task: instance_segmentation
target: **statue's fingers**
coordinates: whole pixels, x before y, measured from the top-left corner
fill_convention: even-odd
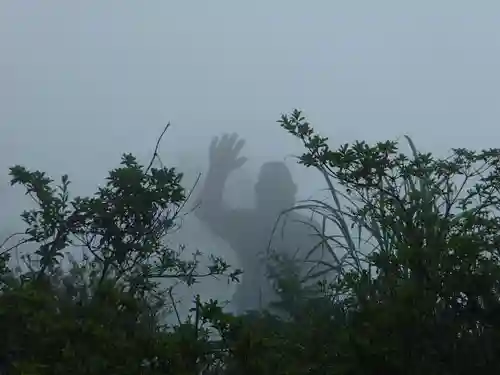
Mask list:
[[[210,142],[209,153],[209,154],[211,158],[214,154],[216,150],[218,142],[219,142],[219,137],[215,136],[214,138],[213,136],[211,143]]]
[[[224,133],[222,136],[218,146],[218,149],[222,151],[220,152],[226,153],[227,151],[230,147],[230,136],[228,133]]]
[[[235,164],[235,168],[239,168],[246,163],[248,159],[245,157],[241,157],[237,159],[236,158]]]
[[[231,145],[231,149],[234,144],[235,144],[238,137],[237,133],[232,133],[229,138],[229,142],[227,142]]]
[[[213,155],[220,154],[222,149],[226,146],[223,145],[225,145],[227,137],[226,134],[222,134],[222,135],[215,137],[213,142],[212,143],[213,148],[212,149]]]
[[[235,156],[237,156],[240,152],[245,144],[245,140],[243,139],[239,139],[234,147],[233,151]]]

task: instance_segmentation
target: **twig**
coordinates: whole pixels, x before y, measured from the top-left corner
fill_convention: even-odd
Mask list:
[[[182,323],[177,307],[177,304],[173,297],[173,286],[172,286],[168,288],[168,293],[171,300],[173,309],[179,324],[180,326]]]
[[[3,248],[6,243],[12,238],[15,236],[20,235],[26,234],[22,232],[17,232],[15,233],[14,233],[10,235],[0,244],[0,248]]]
[[[13,245],[6,249],[1,251],[0,254],[0,255],[4,255],[4,254],[8,253],[14,249],[16,249],[22,245],[34,241],[31,239],[24,239],[22,240],[21,240],[17,243],[14,245]]]
[[[153,164],[155,159],[159,156],[158,153],[159,146],[164,135],[170,126],[170,124],[171,126],[170,121],[164,128],[162,132],[157,140],[153,155],[148,166],[145,171],[145,174],[147,174],[151,168]]]

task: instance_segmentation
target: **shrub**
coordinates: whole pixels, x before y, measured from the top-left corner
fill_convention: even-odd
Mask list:
[[[131,154],[124,155],[120,167],[110,171],[105,185],[92,196],[70,198],[68,176],[63,176],[59,185],[55,186],[52,180],[42,172],[29,170],[21,166],[11,167],[12,185],[21,185],[36,203],[36,208],[23,212],[22,216],[27,228],[16,245],[3,249],[0,303],[0,331],[3,339],[0,345],[0,363],[7,373],[65,374],[69,371],[76,374],[99,374],[108,373],[131,374],[152,374],[177,373],[198,367],[204,353],[201,349],[208,339],[201,327],[197,327],[196,335],[186,339],[186,328],[178,327],[173,331],[161,323],[161,315],[168,307],[166,293],[159,288],[158,279],[175,279],[191,284],[201,277],[217,275],[237,276],[222,259],[214,259],[206,272],[198,268],[196,253],[192,261],[181,260],[179,249],[170,249],[163,237],[175,226],[177,214],[187,199],[180,184],[182,175],[172,168],[153,168],[154,156],[147,167],[140,165]],[[9,271],[5,264],[12,249],[28,243],[36,245],[36,251],[26,259],[28,270],[19,274]],[[73,265],[68,273],[63,269],[62,260],[67,260],[70,249],[82,249],[82,260],[72,260]]]
[[[57,188],[45,174],[18,167],[11,168],[12,184],[22,184],[39,206],[22,214],[27,228],[20,242],[36,244],[39,265],[28,259],[29,270],[17,275],[6,266],[9,246],[1,254],[0,330],[5,338],[0,345],[0,362],[8,374],[55,374],[71,372],[78,374],[352,374],[468,374],[474,371],[499,372],[500,304],[499,223],[500,150],[493,149],[477,152],[454,148],[450,156],[442,160],[418,151],[408,137],[412,157],[402,154],[396,142],[381,142],[374,145],[358,142],[332,150],[324,137],[318,136],[299,110],[281,117],[280,125],[304,143],[305,151],[298,162],[323,174],[331,199],[299,202],[293,209],[308,210],[321,218],[320,243],[310,252],[327,249],[331,259],[322,265],[331,280],[320,283],[322,294],[310,297],[294,286],[282,305],[289,313],[286,319],[266,311],[239,316],[224,313],[217,301],[194,301],[191,316],[172,327],[161,324],[161,312],[168,308],[168,291],[158,290],[157,278],[176,278],[189,284],[206,275],[224,274],[234,279],[237,275],[220,258],[205,272],[201,272],[195,261],[181,261],[178,250],[169,249],[163,241],[186,197],[180,185],[181,177],[174,169],[143,167],[130,155],[124,155],[121,167],[110,172],[106,185],[91,198],[69,198],[67,176]],[[70,246],[84,247],[85,259],[74,262],[70,272],[62,271],[61,260]],[[320,281],[325,273],[310,276]]]
[[[301,164],[315,168],[324,176],[334,204],[317,201],[309,202],[309,208],[337,226],[341,235],[322,233],[325,245],[329,247],[336,262],[331,268],[341,271],[337,282],[330,285],[331,298],[345,314],[346,332],[329,332],[345,338],[335,356],[338,368],[358,368],[361,373],[424,373],[457,374],[480,370],[491,372],[498,369],[499,299],[499,226],[500,150],[492,149],[475,152],[464,149],[453,149],[451,155],[444,159],[436,159],[430,153],[419,153],[407,137],[413,155],[412,159],[400,152],[395,142],[381,142],[371,146],[363,142],[345,145],[334,151],[327,145],[327,139],[316,134],[299,110],[281,117],[280,125],[302,141],[307,151],[298,159]],[[341,352],[349,353],[342,365]],[[341,259],[335,253],[340,250],[345,252]]]

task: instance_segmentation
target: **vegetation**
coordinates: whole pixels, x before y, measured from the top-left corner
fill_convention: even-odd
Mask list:
[[[280,119],[280,126],[303,142],[306,151],[297,161],[323,175],[330,195],[328,200],[311,200],[297,204],[294,210],[308,210],[320,217],[323,225],[315,251],[328,251],[329,257],[323,265],[329,280],[319,284],[320,296],[308,297],[284,294],[282,308],[288,312],[287,318],[262,311],[236,317],[224,312],[217,301],[204,302],[194,299],[191,317],[172,326],[163,324],[162,315],[176,312],[168,291],[159,290],[157,281],[165,277],[191,284],[204,277],[223,274],[235,282],[240,271],[231,269],[222,259],[213,258],[207,270],[198,266],[199,253],[194,253],[192,261],[183,260],[180,249],[171,249],[164,240],[175,226],[178,213],[189,197],[181,186],[182,175],[174,169],[152,167],[154,159],[145,168],[131,155],[124,155],[120,167],[111,171],[105,185],[90,198],[70,197],[68,176],[63,176],[58,186],[43,173],[18,166],[11,168],[12,185],[21,185],[38,205],[22,214],[27,229],[13,245],[4,244],[0,264],[0,371],[9,374],[250,374],[468,374],[474,371],[497,373],[500,368],[500,266],[499,258],[500,150],[471,151],[457,148],[444,160],[417,151],[410,139],[411,158],[399,151],[395,141],[369,145],[361,141],[332,150],[324,137],[317,134],[298,110]],[[8,262],[11,252],[27,242],[36,246],[36,257],[26,257],[27,270],[10,268]],[[82,259],[73,259],[66,253],[72,248],[82,249]],[[71,263],[70,271],[64,271],[63,260]]]

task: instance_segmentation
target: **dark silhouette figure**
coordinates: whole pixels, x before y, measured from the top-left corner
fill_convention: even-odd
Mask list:
[[[214,138],[210,146],[210,165],[201,194],[201,202],[195,212],[198,217],[217,235],[226,241],[238,255],[243,269],[243,277],[234,296],[238,313],[268,307],[270,302],[276,299],[276,295],[267,275],[266,261],[268,254],[269,242],[278,218],[283,211],[293,207],[297,190],[289,170],[283,162],[267,162],[261,168],[258,181],[255,186],[256,200],[254,209],[231,209],[223,202],[223,192],[226,181],[231,172],[243,165],[247,159],[239,156],[245,140],[238,140],[236,133],[230,136],[226,134],[220,139]],[[278,253],[291,258],[303,256],[317,244],[319,239],[311,225],[319,227],[309,219],[292,211],[281,219],[273,237],[272,248]]]

